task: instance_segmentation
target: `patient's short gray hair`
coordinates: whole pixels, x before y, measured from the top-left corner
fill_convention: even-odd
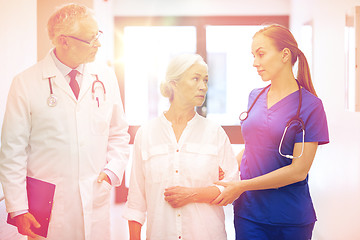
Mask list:
[[[187,70],[193,65],[197,63],[207,66],[207,65],[204,60],[201,56],[197,54],[185,53],[186,54],[182,54],[178,55],[171,60],[167,68],[165,79],[161,82],[160,88],[161,94],[165,97],[169,98],[170,102],[172,102],[174,95],[173,88],[172,90],[171,83],[173,81],[178,81],[186,71]]]

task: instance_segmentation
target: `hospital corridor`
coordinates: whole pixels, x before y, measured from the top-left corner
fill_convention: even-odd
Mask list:
[[[69,179],[57,189],[66,195],[64,206],[51,205],[54,221],[50,226],[61,225],[59,215],[72,216],[66,209],[86,220],[73,222],[58,232],[77,227],[84,229],[74,240],[90,239],[89,234],[100,234],[94,226],[107,223],[106,214],[76,210],[77,206],[89,205],[107,208],[89,197],[101,192],[104,203],[110,199],[110,232],[111,240],[130,239],[128,218],[134,234],[145,221],[141,229],[141,239],[151,239],[145,234],[150,220],[148,235],[155,236],[160,225],[178,239],[190,239],[182,229],[190,229],[201,237],[194,226],[218,235],[218,239],[236,239],[235,229],[247,230],[252,223],[269,226],[304,227],[313,240],[360,240],[360,0],[148,0],[0,0],[0,47],[0,124],[1,132],[0,181],[0,240],[28,239],[19,233],[16,227],[7,223],[8,214],[30,214],[14,207],[19,195],[7,195],[11,187],[27,177],[40,176],[56,181],[59,167],[63,167],[64,176],[76,176],[76,184]],[[84,14],[74,34],[65,34],[65,27],[53,28],[61,33],[53,38],[51,28],[54,21],[67,21],[61,13],[57,19],[52,14],[63,6],[84,6],[78,14]],[[301,170],[283,180],[280,185],[272,174],[284,166],[302,166]],[[288,43],[287,39],[270,34],[271,29],[286,32],[297,41],[295,60],[293,49],[279,45]],[[205,188],[206,195],[186,192],[185,183],[195,189],[196,183],[217,180]],[[277,80],[281,78],[291,71],[291,83],[276,95]],[[35,80],[34,66],[46,68],[52,60],[55,67],[37,74],[45,81]],[[16,142],[25,146],[21,151],[23,162],[8,153],[17,149]],[[186,57],[195,61],[186,68],[174,70]],[[172,202],[172,190],[182,194],[182,202]],[[218,205],[230,200],[234,203],[224,205],[225,221]],[[175,78],[183,79],[191,73],[195,76],[186,84]],[[158,189],[165,189],[161,201],[154,195]],[[61,73],[69,84],[63,85],[56,76]],[[267,188],[262,181],[264,172],[269,175]],[[207,207],[192,208],[187,206],[199,202]],[[48,177],[44,166],[57,173]],[[209,224],[196,225],[199,216]],[[46,159],[42,165],[32,159],[40,157]],[[193,101],[190,89],[199,88]],[[57,161],[63,156],[69,156],[68,163]],[[100,184],[95,187],[85,182],[89,179]],[[209,201],[209,195],[216,189],[217,196]],[[104,68],[87,68],[89,62]],[[76,121],[72,121],[64,114],[74,114]],[[78,196],[73,203],[68,200],[72,194]],[[64,107],[65,103],[74,107],[71,111]],[[235,181],[240,175],[244,185]],[[45,145],[50,152],[40,152]],[[95,177],[90,175],[90,171],[98,171]],[[16,111],[29,114],[15,115]],[[14,127],[12,123],[25,123]],[[298,163],[305,158],[311,161]]]

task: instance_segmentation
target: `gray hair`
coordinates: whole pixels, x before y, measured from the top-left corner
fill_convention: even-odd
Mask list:
[[[78,24],[79,20],[86,18],[90,16],[93,17],[94,13],[92,10],[85,6],[72,3],[68,4],[62,6],[54,12],[50,18],[49,18],[47,27],[48,29],[48,35],[51,41],[55,44],[58,37],[62,35],[69,35],[73,34],[77,32],[79,27]]]
[[[171,82],[174,81],[178,81],[189,68],[193,65],[197,63],[200,64],[207,66],[207,65],[204,60],[200,55],[196,54],[188,53],[184,53],[186,54],[182,54],[178,55],[171,60],[167,68],[165,79],[161,82],[160,89],[161,93],[164,97],[169,98],[170,102],[172,102],[174,96],[174,92],[171,86]]]

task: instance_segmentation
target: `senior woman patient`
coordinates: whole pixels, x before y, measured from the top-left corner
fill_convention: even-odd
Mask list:
[[[237,162],[227,135],[221,127],[196,113],[195,107],[203,105],[208,87],[208,71],[207,66],[202,57],[196,54],[181,54],[171,60],[168,66],[165,80],[161,85],[161,94],[170,99],[170,108],[158,117],[139,129],[135,138],[133,159],[128,198],[123,216],[129,221],[130,240],[140,239],[142,226],[147,219],[146,239],[208,239],[226,239],[223,207],[209,204],[221,193],[221,188],[213,184],[219,179],[219,166],[224,173],[224,181],[239,179]]]

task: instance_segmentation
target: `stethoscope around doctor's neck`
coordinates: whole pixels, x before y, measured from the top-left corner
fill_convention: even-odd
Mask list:
[[[56,96],[54,95],[52,86],[51,77],[48,78],[50,93],[50,95],[47,100],[47,103],[49,107],[55,107],[57,104],[58,100]],[[95,97],[95,90],[97,87],[97,85],[101,85],[99,86],[103,89],[104,97],[104,102],[106,99],[106,90],[104,85],[102,81],[100,81],[97,74],[94,74],[94,75],[96,79],[92,84],[92,98],[94,101]],[[97,96],[96,99],[99,108],[99,100]]]
[[[287,123],[285,128],[279,145],[279,149],[278,150],[280,155],[287,158],[292,159],[300,158],[303,154],[305,141],[304,139],[305,135],[305,125],[303,121],[300,117],[300,113],[302,101],[302,90],[300,85],[298,81],[296,80],[299,90],[299,100],[297,112],[295,116],[290,119]],[[287,131],[291,124],[295,124],[293,123],[300,123],[301,128],[302,132],[302,148],[301,152],[299,156],[295,156],[287,154],[283,154],[281,150],[283,142],[285,136]],[[250,112],[253,107],[259,98],[271,85],[271,84],[262,89],[262,90],[257,96],[253,102],[248,110],[241,113],[239,117],[240,121],[244,121],[247,119]]]

